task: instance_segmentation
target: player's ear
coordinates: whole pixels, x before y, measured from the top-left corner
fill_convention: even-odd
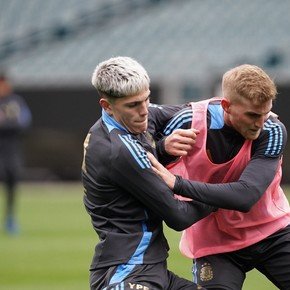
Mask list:
[[[228,113],[230,105],[230,101],[228,99],[224,98],[221,100],[221,105],[223,109],[226,113]]]
[[[99,101],[100,106],[110,115],[112,115],[112,109],[111,104],[108,99],[105,98],[101,98]]]

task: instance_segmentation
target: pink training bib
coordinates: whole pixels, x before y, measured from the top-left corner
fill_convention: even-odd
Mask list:
[[[245,213],[233,210],[228,210],[220,209],[207,217],[196,223],[183,232],[180,244],[180,249],[183,254],[190,258],[196,258],[208,255],[238,250],[256,243],[280,229],[284,227],[290,223],[290,210],[288,201],[283,192],[280,186],[281,176],[281,161],[273,181],[261,198],[252,208],[249,212]],[[200,130],[195,146],[188,156],[182,157],[179,161],[169,168],[172,173],[180,175],[184,178],[197,181],[212,183],[222,183],[238,181],[242,172],[250,160],[252,141],[246,140],[237,155],[231,160],[222,164],[214,164],[208,157],[206,150],[207,128],[207,109],[210,101],[217,101],[220,99],[214,98],[213,99],[192,103],[193,113],[192,127]]]

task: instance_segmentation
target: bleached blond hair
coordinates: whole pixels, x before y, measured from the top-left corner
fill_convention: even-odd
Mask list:
[[[132,58],[130,57],[118,56],[120,57],[114,57],[104,61],[98,64],[93,73],[92,78],[92,85],[96,88],[98,92],[101,97],[107,97],[112,99],[119,98],[136,95],[148,89],[149,89],[150,81],[149,77],[146,71],[142,65]]]

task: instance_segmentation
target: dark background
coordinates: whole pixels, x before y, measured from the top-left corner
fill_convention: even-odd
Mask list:
[[[18,90],[17,93],[21,94],[26,100],[31,109],[33,117],[33,125],[24,137],[23,146],[25,164],[24,179],[31,180],[79,180],[83,149],[83,142],[89,129],[100,116],[101,111],[98,102],[98,97],[95,90],[87,88],[77,89],[69,89],[52,89],[38,90],[32,89]],[[290,123],[290,112],[289,114],[290,102],[289,96],[290,90],[290,86],[278,86],[278,97],[274,104],[273,111],[279,115],[282,122],[288,127]],[[283,182],[290,183],[290,149],[288,144],[284,155],[283,170]],[[160,103],[160,87],[156,84],[151,85],[151,102]]]
[[[99,99],[95,89],[53,89],[37,90],[33,89],[17,90],[16,92],[24,97],[32,112],[33,121],[32,126],[23,137],[23,153],[25,169],[23,172],[23,178],[27,180],[79,180],[83,150],[83,142],[89,129],[101,115],[101,110],[98,101]],[[157,86],[151,85],[151,101],[158,102],[159,98],[159,90]]]

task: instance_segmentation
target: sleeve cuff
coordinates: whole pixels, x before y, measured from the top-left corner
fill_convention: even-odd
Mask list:
[[[175,175],[175,177],[176,177],[174,186],[173,191],[177,194],[179,194],[180,193],[182,181],[182,177],[178,175]]]

